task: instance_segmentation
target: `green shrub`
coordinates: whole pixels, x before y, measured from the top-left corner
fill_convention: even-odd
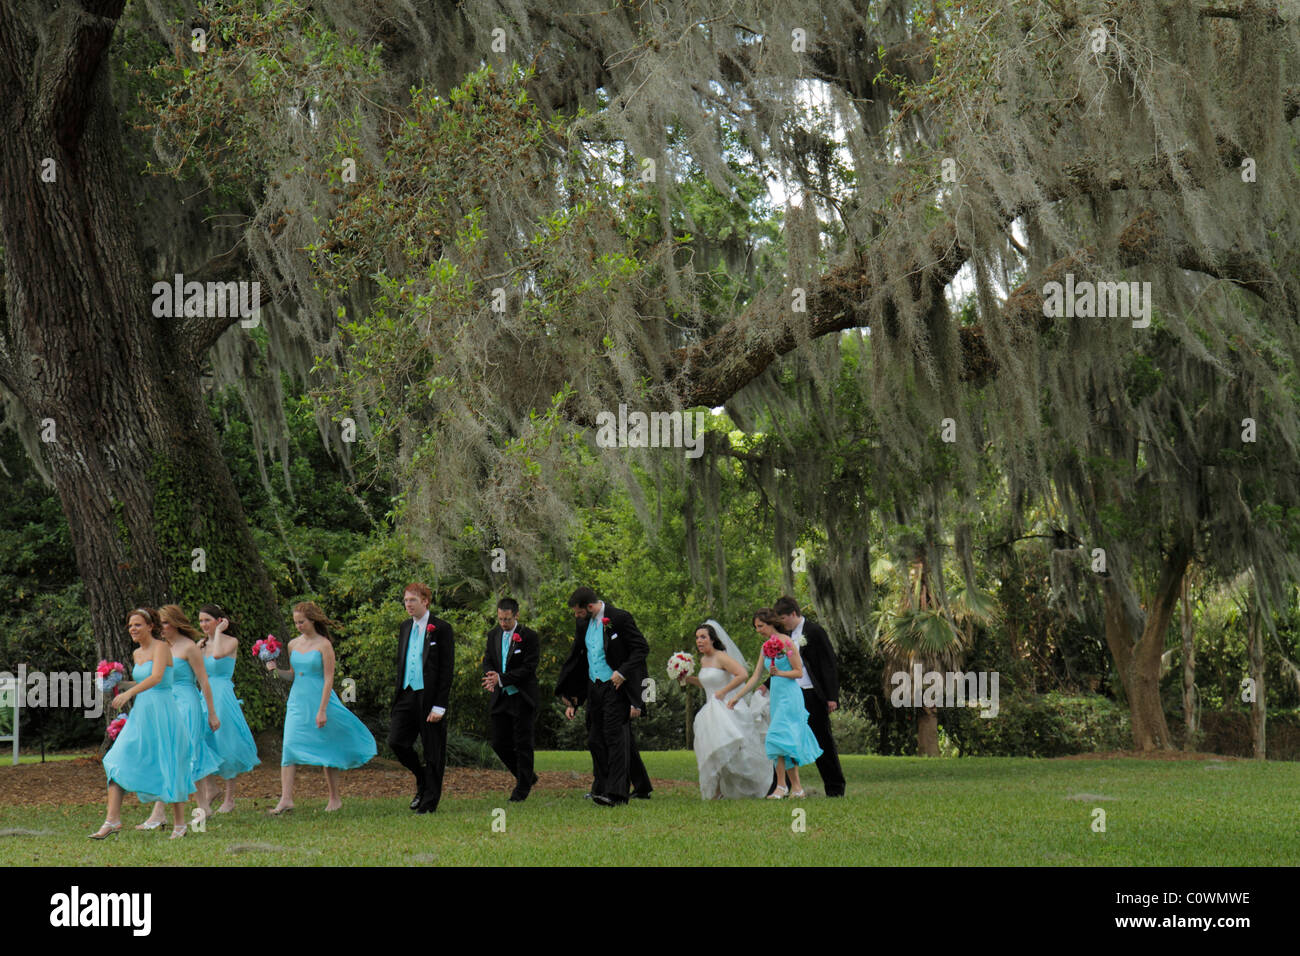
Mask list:
[[[489,742],[484,739],[454,731],[449,728],[446,753],[447,766],[497,770],[505,769],[503,765],[492,749]]]
[[[841,707],[831,714],[830,721],[837,750],[843,754],[873,754],[878,752],[880,727],[869,720],[861,713],[848,708]]]
[[[1002,697],[997,717],[981,718],[977,708],[949,708],[940,710],[940,723],[963,756],[1016,756],[1053,757],[1085,752],[1123,750],[1131,747],[1130,717],[1127,708],[1101,696],[1075,697],[1052,693],[1033,697]]]

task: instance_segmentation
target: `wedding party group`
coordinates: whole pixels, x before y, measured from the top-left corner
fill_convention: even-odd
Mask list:
[[[823,627],[804,618],[795,599],[785,596],[755,613],[752,624],[763,643],[750,675],[746,658],[718,622],[710,619],[694,633],[700,659],[699,676],[687,672],[694,662],[686,655],[676,655],[669,661],[669,675],[702,688],[706,696],[693,725],[701,794],[704,799],[724,798],[805,796],[797,768],[815,762],[829,798],[844,795],[845,783],[828,716],[838,707],[838,669],[834,649]],[[568,600],[575,617],[574,644],[557,680],[556,693],[564,702],[569,720],[585,701],[589,749],[593,758],[594,780],[590,798],[600,806],[628,803],[630,785],[636,795],[639,762],[630,725],[647,707],[645,686],[648,643],[630,613],[601,600],[592,588],[582,587]]]
[[[109,725],[113,744],[102,759],[108,788],[106,819],[92,840],[120,833],[123,797],[130,792],[154,808],[136,830],[160,830],[170,808],[172,840],[186,836],[185,805],[194,798],[200,818],[234,809],[235,779],[261,763],[232,682],[240,642],[231,631],[231,616],[217,604],[200,608],[197,628],[178,605],[134,608],[125,620],[134,648],[129,681],[121,664],[101,663],[99,670],[115,710],[132,709]],[[679,660],[670,663],[670,674],[704,689],[707,698],[694,723],[702,797],[803,796],[797,768],[816,762],[828,796],[841,796],[845,788],[828,716],[837,707],[838,681],[834,651],[823,628],[803,617],[795,600],[785,597],[755,614],[752,624],[764,643],[750,675],[745,656],[713,619],[695,631],[701,666],[697,677]],[[606,808],[649,796],[651,783],[635,744],[631,722],[644,714],[648,644],[630,613],[604,601],[589,587],[579,587],[568,601],[575,618],[574,643],[555,686],[569,720],[584,706],[594,779],[588,799]],[[278,678],[291,682],[283,724],[280,799],[269,813],[278,817],[293,811],[296,770],[299,765],[323,767],[329,793],[326,812],[341,808],[340,772],[365,764],[378,753],[374,736],[333,692],[335,661],[332,633],[339,627],[314,602],[301,602],[292,609],[297,637],[288,642],[288,667],[279,666],[280,645],[272,636],[254,643],[253,651]],[[447,711],[454,670],[455,630],[429,610],[433,592],[418,581],[403,589],[407,618],[398,629],[388,745],[415,780],[411,811],[434,813],[441,799],[446,762]],[[536,673],[540,652],[540,636],[520,623],[518,602],[501,598],[484,649],[482,687],[489,697],[492,748],[516,781],[508,800],[523,802],[539,779],[534,771],[534,731],[541,700]]]

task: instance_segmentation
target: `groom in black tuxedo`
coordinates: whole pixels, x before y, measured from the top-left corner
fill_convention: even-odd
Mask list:
[[[834,649],[825,630],[818,624],[803,617],[798,604],[792,597],[783,596],[774,603],[773,610],[782,621],[785,630],[798,645],[804,639],[799,651],[804,667],[804,675],[798,682],[802,690],[811,728],[823,752],[816,762],[828,797],[844,796],[846,786],[830,724],[830,713],[838,708],[838,667]]]
[[[433,593],[422,583],[411,583],[404,591],[404,605],[410,618],[398,628],[395,691],[388,742],[400,761],[415,776],[417,791],[409,807],[420,813],[435,813],[441,796],[445,765],[447,727],[445,716],[453,677],[454,659],[454,632],[450,624],[432,615],[428,608]],[[425,762],[421,765],[413,745],[417,736],[422,740]]]
[[[512,802],[523,802],[538,779],[534,771],[534,733],[539,693],[536,675],[540,644],[538,633],[518,623],[519,604],[511,598],[502,598],[497,605],[498,625],[488,632],[483,665],[484,670],[483,687],[492,694],[490,702],[491,742],[495,752],[516,779],[516,786],[508,799]]]
[[[630,722],[633,712],[639,713],[644,706],[640,698],[649,646],[630,613],[602,601],[590,587],[579,587],[568,601],[575,618],[575,641],[570,655],[562,666],[554,693],[566,702],[566,717],[572,719],[575,709],[585,700],[587,708],[588,742],[595,770],[592,798],[597,805],[610,806],[628,803],[631,742]]]

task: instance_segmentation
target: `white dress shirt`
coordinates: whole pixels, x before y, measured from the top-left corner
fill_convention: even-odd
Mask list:
[[[421,640],[427,640],[427,627],[430,621],[431,615],[431,611],[426,611],[424,615],[419,619],[413,622],[411,636],[408,641],[412,639],[418,634]],[[437,716],[445,714],[446,708],[438,706],[433,706],[430,713]]]
[[[808,665],[802,656],[801,650],[802,674],[797,683],[800,688],[809,690],[813,689],[813,684],[809,675]],[[791,638],[795,645],[799,647],[799,642],[802,635],[805,618],[801,616],[798,623],[791,634]]]

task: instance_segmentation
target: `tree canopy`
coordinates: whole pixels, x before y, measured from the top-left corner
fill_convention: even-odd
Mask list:
[[[111,376],[90,405],[149,408],[155,399],[126,387],[152,371],[237,385],[252,415],[258,450],[286,461],[283,374],[312,388],[325,446],[359,476],[399,488],[394,512],[436,565],[471,549],[486,567],[504,540],[523,581],[572,539],[575,519],[614,474],[652,520],[633,472],[666,468],[691,481],[689,508],[717,509],[717,470],[740,460],[771,509],[779,552],[815,538],[810,570],[815,595],[848,628],[872,612],[869,541],[877,528],[896,528],[900,552],[923,553],[945,604],[944,562],[955,560],[975,590],[972,523],[991,493],[1003,497],[1013,538],[1031,505],[1047,506],[1070,546],[1057,548],[1057,590],[1076,617],[1097,603],[1131,696],[1149,701],[1171,609],[1188,563],[1199,560],[1226,578],[1252,568],[1264,607],[1281,608],[1297,575],[1296,315],[1300,307],[1296,118],[1300,113],[1300,27],[1290,5],[1254,0],[973,0],[853,2],[610,4],[577,10],[546,2],[212,3],[1,1],[0,83],[7,92],[3,156],[6,307],[0,369],[11,415],[75,514],[86,497],[71,476],[112,470],[113,454],[87,455],[90,428],[51,448],[34,441],[38,422],[94,416],[63,392],[87,373],[64,361],[33,375],[26,357],[50,353],[39,327],[76,300],[93,303],[83,340],[109,335],[105,307],[143,315],[147,283],[177,273],[203,280],[258,279],[263,289],[262,327],[251,330],[222,315],[124,327],[123,380]],[[143,484],[97,492],[78,529],[124,515],[123,546],[78,547],[83,576],[136,555],[153,590],[177,591],[177,552],[192,527],[213,527],[215,515],[186,514],[165,542],[136,514],[163,490],[187,497],[168,469],[218,469],[207,432],[178,460],[166,438],[181,426],[159,410],[156,422],[112,424],[112,447],[138,447]],[[726,406],[728,425],[709,429],[703,459],[594,447],[595,419],[624,405],[669,413]],[[106,280],[45,289],[40,270],[59,261],[104,262]],[[232,553],[250,554],[242,516],[222,476]],[[98,226],[84,235],[39,227],[79,208]],[[1134,727],[1144,745],[1168,745],[1162,717]],[[89,594],[96,608],[140,586],[109,582]],[[60,185],[40,182],[43,157],[56,155]],[[255,575],[230,586],[259,592],[265,616],[267,587]],[[1082,576],[1076,545],[1105,559]],[[176,384],[190,421],[198,394]],[[687,560],[704,569],[693,537]]]

